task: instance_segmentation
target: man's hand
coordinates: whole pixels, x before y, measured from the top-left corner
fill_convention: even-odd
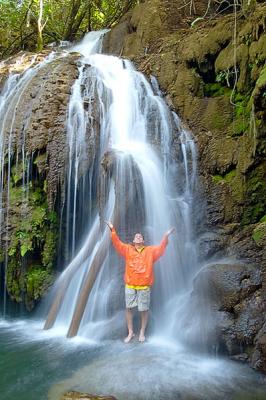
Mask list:
[[[111,222],[105,221],[104,222],[106,223],[110,230],[112,230],[114,226],[113,225]]]
[[[165,234],[168,238],[174,231],[175,233],[175,229],[173,226],[172,228],[168,230]]]

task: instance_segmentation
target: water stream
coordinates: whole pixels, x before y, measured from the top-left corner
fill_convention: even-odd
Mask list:
[[[55,284],[46,305],[50,310],[49,330],[43,330],[43,317],[38,316],[38,320],[0,320],[0,367],[2,379],[1,391],[5,400],[10,400],[19,396],[20,400],[59,399],[62,392],[71,389],[97,393],[113,394],[119,399],[233,399],[263,399],[266,393],[260,377],[245,366],[190,350],[179,324],[175,324],[187,311],[193,278],[198,268],[194,239],[192,216],[197,184],[196,150],[191,134],[183,128],[178,116],[169,109],[163,99],[157,81],[152,76],[151,83],[127,60],[100,54],[103,33],[91,33],[72,51],[79,51],[83,55],[79,62],[79,75],[73,86],[67,116],[67,137],[69,145],[66,197],[62,212],[66,229],[60,236],[65,238],[64,250],[69,263]],[[147,344],[141,345],[136,341],[126,347],[121,340],[125,332],[123,286],[123,264],[110,245],[109,231],[103,223],[104,218],[113,221],[123,241],[130,241],[136,231],[144,232],[146,244],[158,244],[166,230],[174,226],[177,232],[170,238],[166,253],[155,267],[156,280],[152,294],[152,304]],[[19,98],[22,94],[14,79],[9,85]],[[1,150],[1,164],[5,155]],[[77,336],[70,340],[65,336]],[[88,290],[88,281],[93,283]]]
[[[152,87],[141,73],[137,71],[129,61],[101,54],[94,54],[99,38],[94,33],[88,35],[77,48],[84,56],[80,61],[79,76],[74,85],[69,105],[68,129],[69,147],[69,162],[67,202],[67,234],[68,248],[73,256],[76,250],[77,232],[77,205],[84,196],[90,199],[97,190],[98,181],[107,181],[102,185],[111,189],[105,193],[106,200],[100,211],[102,219],[116,218],[117,230],[124,235],[123,240],[131,241],[135,230],[143,231],[147,244],[158,244],[164,233],[173,225],[176,229],[176,235],[171,239],[164,258],[156,266],[156,281],[153,291],[152,323],[154,332],[169,336],[173,334],[168,328],[172,319],[180,294],[188,289],[197,266],[191,219],[196,175],[196,153],[194,143],[189,133],[183,129],[177,116],[171,112],[161,97],[155,78]],[[100,273],[89,297],[77,332],[83,336],[95,338],[110,336],[110,329],[114,332],[121,327],[121,311],[124,307],[118,299],[123,297],[122,290],[121,270],[114,266],[114,257],[105,254]],[[89,230],[83,246],[66,270],[65,275],[76,269],[57,314],[55,326],[64,324],[67,330],[77,311],[73,300],[82,297],[85,277],[97,254],[89,259],[76,262],[87,246],[93,246],[88,238],[95,239]],[[92,142],[90,174],[94,176],[94,180],[89,179],[87,187],[80,178],[88,149],[88,141]],[[114,165],[111,176],[114,187],[103,174],[102,162],[105,156],[112,155]],[[172,147],[174,137],[179,137],[179,163]],[[98,133],[91,122],[94,116],[96,106],[100,121]],[[88,221],[88,226],[100,224],[98,212],[93,222]],[[99,297],[99,293],[104,293],[104,301]],[[81,210],[80,220],[86,219]],[[96,240],[101,242],[106,234]],[[120,293],[115,299],[113,293]],[[85,110],[83,103],[88,103]]]

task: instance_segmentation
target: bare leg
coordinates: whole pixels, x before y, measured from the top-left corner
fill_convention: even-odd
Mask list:
[[[129,343],[132,338],[134,337],[133,328],[133,313],[131,309],[127,308],[126,309],[126,319],[128,331],[128,335],[124,340],[125,343]]]
[[[145,332],[148,320],[148,311],[142,311],[141,313],[140,311],[141,317],[141,327],[139,336],[139,340],[140,342],[144,342],[145,340]]]

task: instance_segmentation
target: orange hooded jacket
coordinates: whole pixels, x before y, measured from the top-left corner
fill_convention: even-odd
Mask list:
[[[111,236],[112,242],[115,248],[120,255],[125,258],[125,271],[124,280],[127,285],[146,286],[151,286],[154,281],[153,264],[163,255],[168,242],[167,236],[164,236],[159,246],[150,246],[144,247],[140,253],[136,250],[134,245],[128,244],[123,243],[119,238],[114,228],[111,231]]]

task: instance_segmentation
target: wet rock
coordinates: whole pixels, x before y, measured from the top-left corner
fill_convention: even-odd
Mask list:
[[[265,321],[265,312],[264,293],[262,289],[262,275],[260,269],[255,266],[234,263],[236,264],[215,264],[207,266],[200,271],[194,281],[194,288],[192,294],[192,300],[204,307],[205,311],[204,318],[213,322],[208,327],[205,323],[206,333],[206,337],[218,344],[220,352],[235,356],[243,361],[249,360],[255,368],[262,370],[265,366],[264,358],[265,356],[265,328],[262,328]],[[249,354],[247,358],[240,355],[243,353]]]
[[[255,339],[255,350],[252,355],[251,361],[251,365],[256,369],[261,371],[266,372],[266,322],[265,322]],[[265,308],[264,311],[265,313]]]
[[[230,311],[242,300],[261,287],[261,283],[262,283],[260,270],[243,264],[215,264],[204,268],[199,272],[194,281],[194,294],[196,293],[209,299],[212,304],[220,311]]]
[[[60,400],[115,400],[117,399],[113,396],[101,396],[84,393],[73,391],[69,391],[61,396]]]
[[[69,55],[45,64],[34,73],[23,91],[23,96],[19,97],[16,101],[11,103],[6,116],[5,128],[6,138],[8,138],[11,124],[12,124],[13,142],[14,151],[21,152],[23,146],[30,155],[37,152],[46,153],[47,160],[46,169],[48,201],[51,209],[56,199],[59,183],[63,188],[65,175],[65,166],[67,158],[66,118],[68,103],[72,85],[74,80],[77,76],[77,67],[73,61],[77,60],[77,56]],[[8,72],[21,72],[31,65],[35,66],[38,63],[43,60],[47,53],[41,53],[40,55],[32,54],[21,55],[21,60],[16,59],[12,59],[8,65]],[[19,71],[15,70],[16,65],[20,67]],[[13,124],[13,118],[14,112],[16,117]],[[25,136],[25,143],[23,144],[23,136]]]
[[[212,256],[221,257],[223,256],[227,245],[227,238],[226,236],[221,234],[221,232],[207,232],[202,235],[201,235],[197,241],[197,253],[200,261],[206,260],[211,258]]]
[[[258,247],[262,248],[265,246],[266,238],[266,222],[262,222],[257,225],[253,231],[252,236],[252,238]]]
[[[249,357],[248,354],[244,353],[240,353],[242,354],[239,354],[229,357],[233,360],[243,362],[247,362]]]

